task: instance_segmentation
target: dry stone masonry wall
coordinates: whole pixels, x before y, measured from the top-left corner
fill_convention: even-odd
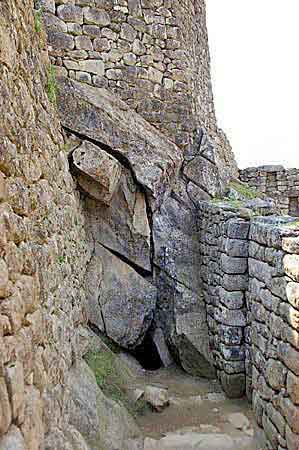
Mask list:
[[[200,231],[201,267],[200,272],[204,299],[207,311],[207,321],[209,329],[209,345],[217,370],[217,374],[226,393],[231,397],[241,397],[245,392],[246,387],[245,364],[245,337],[247,321],[247,314],[245,302],[245,294],[248,287],[248,240],[250,221],[241,218],[231,208],[219,207],[209,203],[202,202],[199,207],[200,215]]]
[[[269,219],[253,222],[250,229],[249,258],[249,286],[247,294],[247,302],[250,336],[249,340],[251,361],[247,361],[247,367],[252,367],[252,374],[248,374],[248,383],[252,379],[252,396],[254,409],[258,423],[264,430],[267,440],[267,449],[283,449],[294,450],[298,448],[299,438],[299,429],[298,425],[299,411],[298,391],[299,387],[299,372],[298,367],[299,355],[298,346],[299,342],[298,327],[299,310],[298,306],[299,278],[298,274],[299,266],[299,231],[293,231],[291,226],[283,222],[279,225]]]
[[[88,253],[86,245],[83,214],[75,184],[70,174],[58,117],[46,94],[47,76],[49,61],[45,47],[45,36],[35,32],[33,11],[31,1],[17,0],[0,3],[0,95],[1,99],[0,150],[0,449],[37,450],[52,448],[51,439],[64,428],[73,436],[74,431],[67,421],[65,412],[68,404],[68,391],[65,384],[69,369],[79,355],[78,332],[84,320],[83,309],[85,296],[84,276]],[[63,448],[67,448],[68,443],[64,442]]]
[[[209,345],[219,379],[229,397],[239,397],[246,391],[248,398],[252,399],[254,411],[259,425],[263,430],[266,448],[270,450],[286,449],[293,450],[298,449],[299,435],[298,422],[299,406],[298,394],[299,384],[298,370],[299,350],[298,320],[299,314],[298,304],[299,280],[299,233],[298,224],[292,220],[283,217],[253,218],[246,217],[228,205],[218,205],[203,202],[200,206],[201,216],[201,279],[207,311],[207,321],[209,329]]]
[[[272,165],[274,166],[263,166],[255,168],[248,168],[240,171],[240,176],[241,180],[272,198],[275,199],[279,210],[283,214],[288,214],[294,216],[299,216],[299,169],[286,169],[282,166]]]

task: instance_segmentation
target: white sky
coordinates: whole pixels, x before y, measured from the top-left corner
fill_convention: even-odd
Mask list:
[[[241,168],[263,164],[282,163],[288,167],[299,167],[299,0],[207,0],[208,25],[212,64],[213,86],[218,122],[230,139],[238,163]]]

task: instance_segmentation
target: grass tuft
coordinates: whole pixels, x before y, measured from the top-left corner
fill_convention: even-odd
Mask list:
[[[255,189],[250,187],[247,185],[240,183],[239,183],[236,181],[232,181],[229,183],[229,187],[233,189],[245,198],[245,199],[250,200],[254,199],[258,197],[259,197],[258,193]]]
[[[55,67],[52,65],[51,65],[48,71],[47,86],[47,94],[50,102],[56,104],[57,98],[57,90],[58,90],[56,78],[56,74]]]
[[[148,408],[147,403],[143,400],[139,400],[137,403],[133,404],[129,400],[126,394],[126,374],[122,375],[117,368],[116,360],[117,356],[112,351],[108,350],[109,351],[102,351],[90,352],[85,355],[85,359],[95,376],[98,385],[106,396],[112,399],[123,406],[135,417],[138,415],[143,414]]]
[[[41,33],[42,29],[42,14],[43,16],[44,9],[42,6],[39,10],[35,11],[34,16],[34,24],[35,30],[37,33]]]

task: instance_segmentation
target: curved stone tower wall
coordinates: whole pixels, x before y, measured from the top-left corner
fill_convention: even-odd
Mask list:
[[[225,181],[230,174],[237,175],[236,167],[229,143],[221,131],[217,129],[211,84],[209,51],[206,24],[205,2],[201,0],[92,0],[64,1],[44,0],[44,19],[47,29],[52,61],[57,67],[57,73],[83,82],[110,89],[152,124],[168,135],[177,145],[190,149],[194,144],[194,131],[200,127],[204,127],[212,139],[216,150],[214,158],[222,177]]]

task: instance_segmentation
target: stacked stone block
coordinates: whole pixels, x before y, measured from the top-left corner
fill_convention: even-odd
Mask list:
[[[242,181],[247,183],[252,187],[265,194],[269,197],[274,198],[277,202],[278,209],[282,214],[299,215],[299,169],[285,169],[283,166],[275,165],[273,166],[263,166],[255,168],[248,168],[240,171],[240,177]]]
[[[247,269],[249,221],[241,218],[229,208],[222,208],[212,204],[201,203],[200,209],[201,269],[201,275],[205,300],[207,307],[207,316],[209,328],[210,345],[218,375],[225,392],[231,397],[241,397],[245,392],[245,331],[247,323],[247,317],[245,307],[245,294],[248,284],[248,273]]]

